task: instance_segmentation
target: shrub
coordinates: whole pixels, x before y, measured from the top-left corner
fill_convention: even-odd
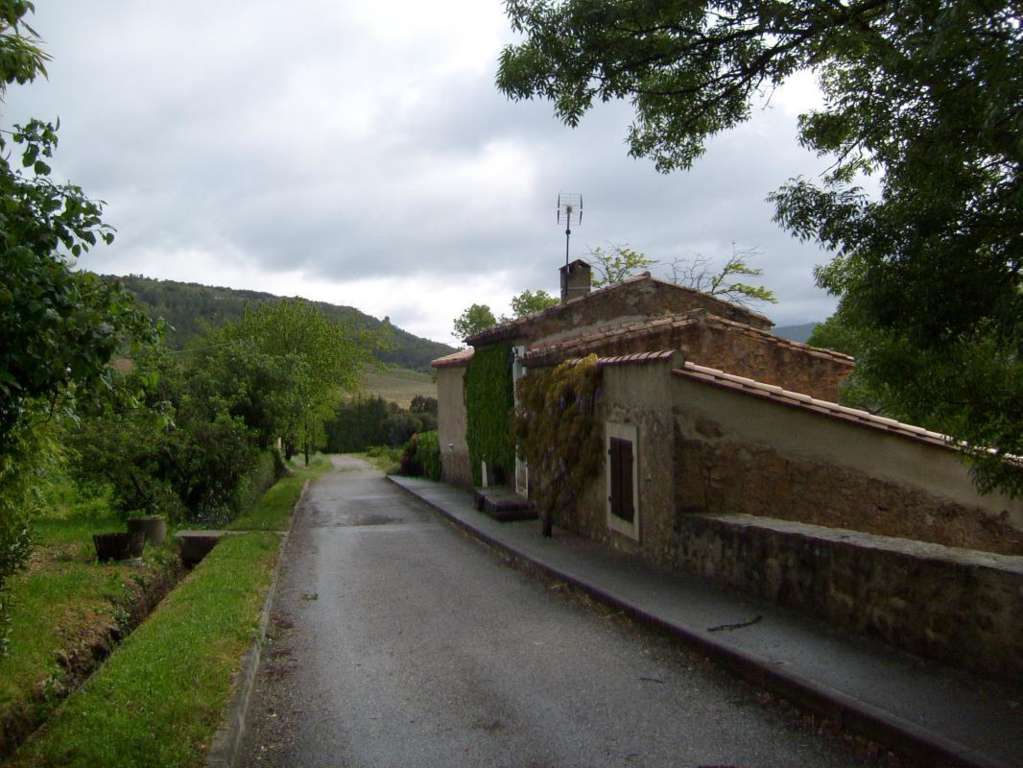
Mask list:
[[[249,473],[241,477],[236,491],[232,506],[232,519],[237,514],[255,507],[266,491],[275,483],[279,476],[275,459],[276,451],[268,451],[260,453]]]
[[[439,442],[437,432],[431,431],[414,434],[405,445],[400,458],[400,473],[409,476],[423,476],[436,481],[441,480],[441,463]]]
[[[416,458],[424,476],[432,480],[440,481],[442,473],[440,446],[437,431],[429,431],[417,434],[416,447]]]
[[[422,467],[419,463],[417,455],[417,449],[418,435],[416,434],[409,439],[402,450],[399,468],[399,474],[407,476],[422,476]]]
[[[56,429],[40,424],[31,429],[27,424],[14,430],[10,435],[10,442],[0,454],[0,657],[7,652],[8,599],[3,587],[7,579],[25,565],[31,550],[30,519],[41,511],[54,489],[54,478],[63,470],[63,458]]]

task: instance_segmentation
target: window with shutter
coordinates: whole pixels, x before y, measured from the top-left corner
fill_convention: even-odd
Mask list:
[[[611,477],[611,485],[609,501],[612,515],[632,523],[634,518],[632,491],[632,442],[625,439],[612,437],[609,441],[609,469]]]
[[[607,464],[607,521],[610,528],[633,538],[639,539],[636,478],[637,474],[635,447],[637,435],[635,425],[607,423],[606,428]]]

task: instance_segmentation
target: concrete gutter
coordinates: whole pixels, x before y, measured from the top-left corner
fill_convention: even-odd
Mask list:
[[[304,502],[310,481],[306,480],[293,510],[288,530],[282,534],[277,560],[261,613],[255,637],[251,646],[242,658],[241,665],[233,681],[233,694],[224,712],[222,723],[213,737],[206,759],[206,768],[232,768],[236,765],[245,728],[247,714],[265,640],[273,602],[276,592],[281,566],[284,559],[283,554],[298,514]]]
[[[752,653],[727,646],[708,637],[697,628],[685,626],[649,612],[609,592],[593,581],[572,575],[534,557],[514,545],[494,537],[413,490],[388,477],[395,486],[439,512],[444,518],[483,543],[509,556],[513,561],[536,569],[548,577],[568,583],[598,601],[621,611],[632,618],[675,637],[703,654],[733,674],[757,687],[777,695],[803,709],[836,722],[843,729],[884,745],[897,753],[927,766],[962,766],[966,768],[1015,768],[1010,764],[988,756],[922,726],[802,675],[781,667],[777,663]]]

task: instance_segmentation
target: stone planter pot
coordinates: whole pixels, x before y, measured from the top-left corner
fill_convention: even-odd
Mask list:
[[[127,520],[127,529],[130,534],[135,533],[143,533],[145,541],[155,546],[159,546],[164,542],[167,532],[167,525],[165,519],[159,516],[147,516]]]
[[[111,532],[113,533],[95,534],[93,539],[98,561],[103,562],[113,560],[120,560],[141,557],[146,537],[141,533],[133,533]]]

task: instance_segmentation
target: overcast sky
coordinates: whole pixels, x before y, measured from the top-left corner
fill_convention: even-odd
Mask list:
[[[660,175],[649,160],[630,160],[624,141],[632,110],[627,103],[601,106],[573,131],[556,120],[548,102],[509,103],[493,86],[499,50],[513,39],[500,0],[299,1],[51,2],[39,0],[33,22],[51,56],[48,80],[8,90],[3,124],[35,117],[62,120],[55,170],[108,203],[106,219],[119,230],[114,246],[98,248],[79,262],[88,269],[262,290],[350,305],[424,336],[451,343],[451,319],[473,301],[507,313],[509,297],[526,287],[558,291],[557,268],[564,262],[564,234],[553,218],[558,191],[584,194],[583,224],[573,233],[572,256],[583,258],[591,247],[623,242],[662,262],[698,254],[720,262],[736,245],[759,248],[764,283],[778,293],[779,305],[758,307],[781,325],[824,319],[835,302],[813,285],[812,268],[828,255],[796,241],[773,224],[765,196],[795,174],[816,175],[828,164],[796,145],[796,115],[817,97],[808,77],[784,88],[744,127],[714,140],[691,172]]]

